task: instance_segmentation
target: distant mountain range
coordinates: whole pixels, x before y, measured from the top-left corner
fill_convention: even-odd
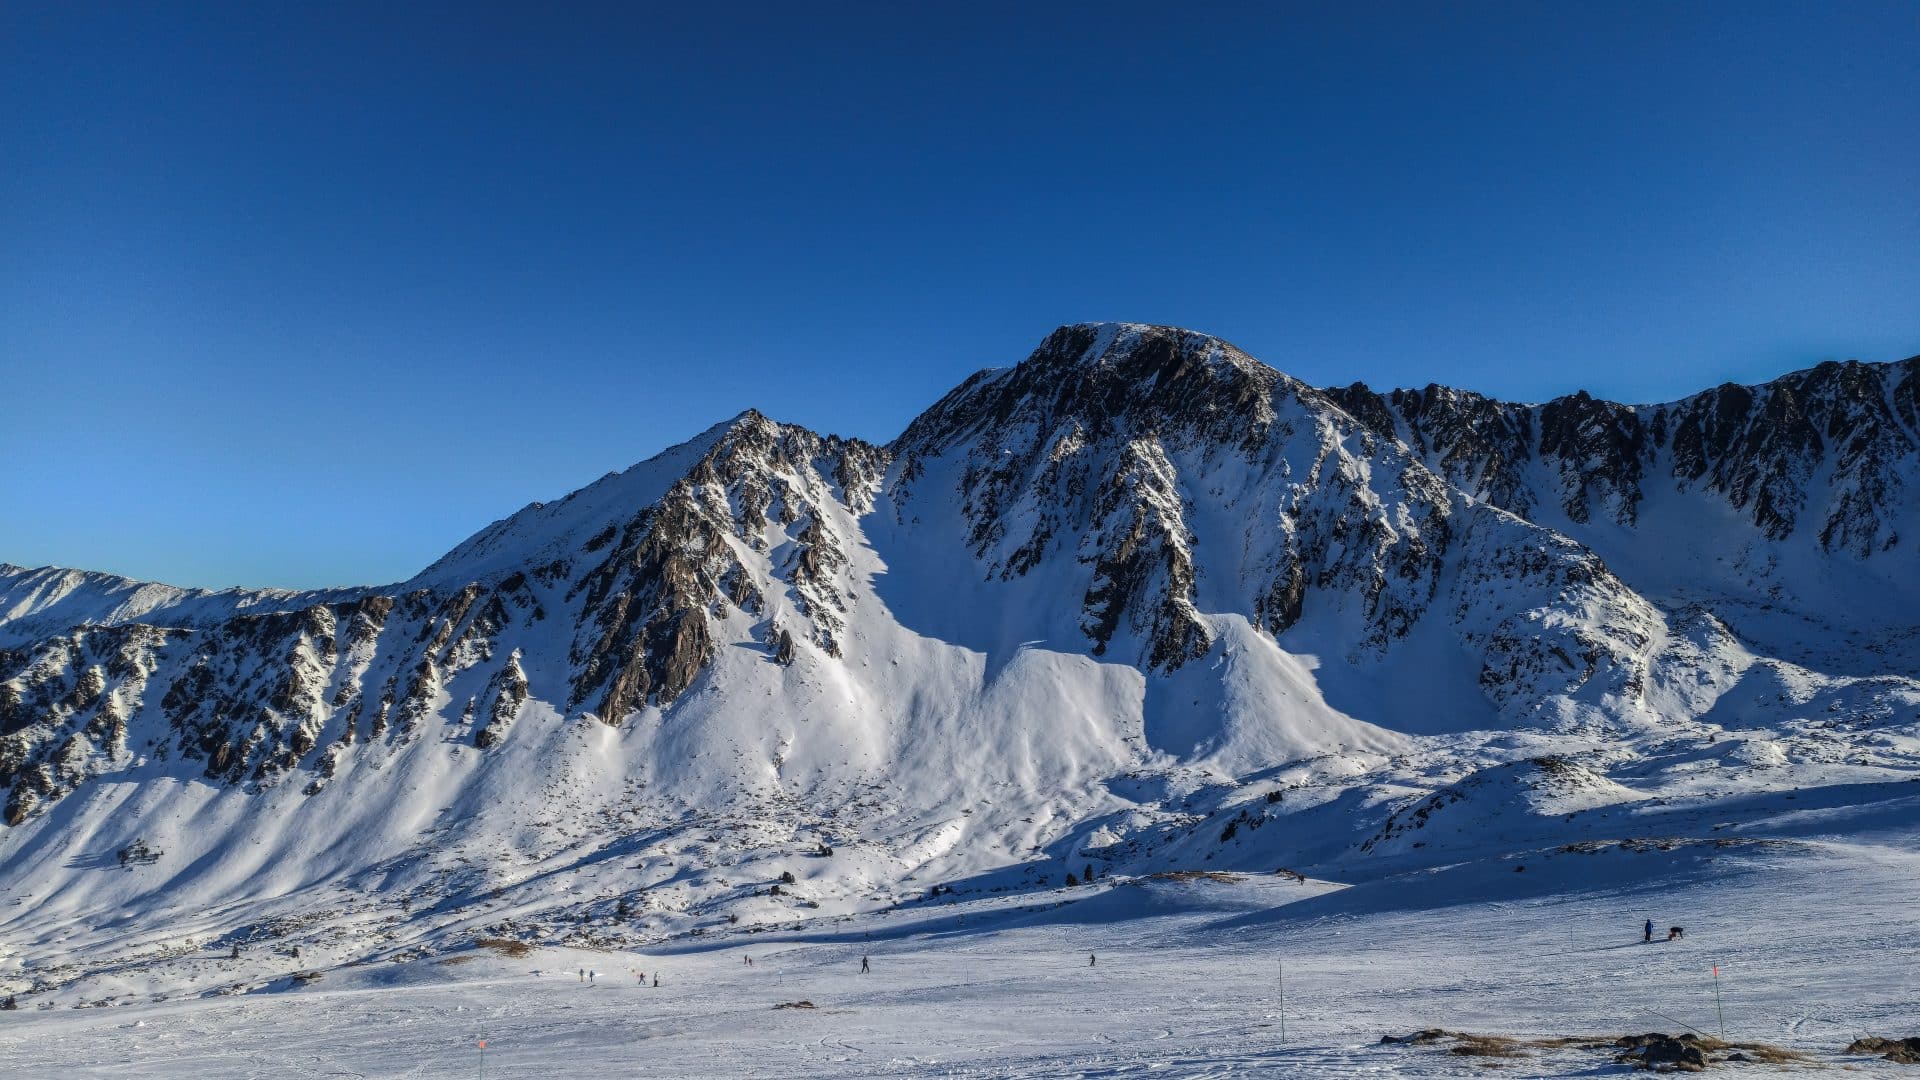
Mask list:
[[[1061,327],[1023,362],[968,378],[884,446],[819,434],[749,411],[639,465],[493,523],[406,583],[305,593],[184,590],[72,569],[0,567],[0,939],[36,940],[83,919],[96,957],[172,932],[297,939],[345,958],[420,949],[480,931],[576,942],[732,930],[918,902],[951,890],[1031,890],[1075,874],[1290,866],[1345,880],[1543,844],[1705,831],[1718,806],[1752,793],[1826,788],[1831,805],[1864,808],[1920,772],[1920,364],[1826,363],[1758,386],[1723,386],[1667,405],[1620,406],[1584,394],[1520,406],[1453,389],[1312,388],[1202,333],[1129,323]]]

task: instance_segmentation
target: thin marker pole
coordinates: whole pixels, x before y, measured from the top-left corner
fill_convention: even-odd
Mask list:
[[[1279,963],[1279,999],[1280,1021],[1280,1040],[1282,1045],[1286,1045],[1286,1012],[1284,988],[1284,962]]]
[[[483,1039],[478,1040],[479,1064],[479,1074],[480,1080],[484,1080],[485,1070],[485,1057],[486,1041]]]
[[[1724,1011],[1721,996],[1718,966],[1714,965],[1712,969],[1717,1014],[1719,1022],[1720,1038],[1724,1041],[1726,1036],[1724,1018]]]

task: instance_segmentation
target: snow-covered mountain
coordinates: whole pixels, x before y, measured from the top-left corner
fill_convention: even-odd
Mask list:
[[[436,949],[479,932],[582,942],[746,929],[974,892],[1056,885],[1067,874],[1290,866],[1349,881],[1536,844],[1619,841],[1658,828],[1697,829],[1725,799],[1816,787],[1867,808],[1920,774],[1920,362],[1824,365],[1756,387],[1723,387],[1668,405],[1629,407],[1577,396],[1517,406],[1452,389],[1311,388],[1201,333],[1129,324],[1063,326],[1024,362],[967,379],[886,446],[817,434],[749,411],[642,464],[492,524],[407,583],[314,593],[188,591],[76,571],[0,566],[0,943],[0,986],[59,988],[130,952],[283,937],[340,961]],[[89,929],[54,959],[17,950],[79,924]]]

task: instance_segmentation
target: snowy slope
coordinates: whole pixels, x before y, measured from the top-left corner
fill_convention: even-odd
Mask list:
[[[568,1070],[598,1075],[867,1077],[1307,1076],[1340,1077],[1629,1076],[1612,1042],[1622,1035],[1693,1028],[1804,1055],[1802,1063],[1715,1068],[1735,1076],[1795,1076],[1842,1067],[1848,1076],[1901,1077],[1913,1069],[1845,1050],[1860,1034],[1912,1032],[1920,993],[1907,939],[1908,913],[1920,897],[1915,858],[1829,840],[1744,849],[1574,852],[1531,861],[1527,873],[1472,865],[1354,889],[1265,875],[1209,880],[1136,879],[1015,898],[981,899],[826,923],[803,932],[705,938],[634,951],[547,947],[514,958],[476,947],[395,963],[332,969],[304,988],[292,976],[307,959],[207,950],[100,974],[87,993],[115,1008],[31,1009],[0,1017],[0,1074],[138,1077],[376,1076],[475,1077],[517,1077]],[[1453,1041],[1385,1046],[1380,1040],[1432,1028],[1511,1037],[1510,1057],[1452,1054]],[[161,1001],[192,967],[246,991]],[[1646,918],[1687,924],[1683,941],[1642,944],[1637,927]],[[1838,895],[1825,884],[1839,876],[1857,887]]]
[[[1283,867],[1359,884],[1560,845],[1741,838],[1727,823],[1816,810],[1841,823],[1866,823],[1920,772],[1920,688],[1913,661],[1910,362],[1755,388],[1745,414],[1717,397],[1637,410],[1588,401],[1519,407],[1432,388],[1413,397],[1309,388],[1216,339],[1166,327],[1063,326],[1023,363],[968,379],[883,448],[743,414],[649,461],[491,525],[404,584],[320,594],[192,593],[71,572],[5,570],[0,625],[0,989],[71,1003],[126,963],[166,966],[169,994],[215,992],[233,972],[168,958],[295,947],[315,966],[437,955],[484,935],[596,948],[787,928],[823,918],[1029,894],[1076,876]],[[1804,435],[1777,438],[1765,422],[1790,390]],[[1676,432],[1731,416],[1739,434],[1690,442]]]
[[[95,572],[48,567],[30,569],[0,562],[0,648],[21,647],[83,625],[113,625],[141,622],[158,625],[208,627],[248,612],[278,610],[347,598],[363,590],[343,589],[302,592],[283,590],[220,590],[185,589]]]

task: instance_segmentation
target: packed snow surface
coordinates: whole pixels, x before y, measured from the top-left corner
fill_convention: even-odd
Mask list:
[[[1531,1047],[1533,1040],[1695,1030],[1797,1051],[1807,1064],[1724,1066],[1738,1075],[1799,1075],[1816,1063],[1848,1065],[1853,1075],[1900,1075],[1901,1066],[1840,1052],[1861,1033],[1914,1031],[1920,1014],[1910,912],[1920,900],[1920,860],[1908,836],[1896,844],[1796,840],[1754,845],[1535,853],[1524,865],[1474,863],[1356,888],[1273,875],[1107,880],[1088,886],[636,950],[537,949],[513,958],[481,947],[435,957],[338,969],[303,987],[290,979],[301,964],[285,957],[218,958],[212,951],[123,969],[117,1007],[26,1011],[0,1017],[0,1074],[11,1076],[219,1077],[474,1077],[492,1077],[591,1076],[1486,1076],[1489,1060],[1379,1040],[1428,1028],[1516,1036],[1520,1047],[1495,1075],[1628,1075],[1612,1049]],[[242,988],[229,995],[166,999],[169,965],[215,968]],[[1656,921],[1663,940],[1641,941],[1645,919]],[[1668,924],[1684,924],[1683,939],[1663,941]]]

